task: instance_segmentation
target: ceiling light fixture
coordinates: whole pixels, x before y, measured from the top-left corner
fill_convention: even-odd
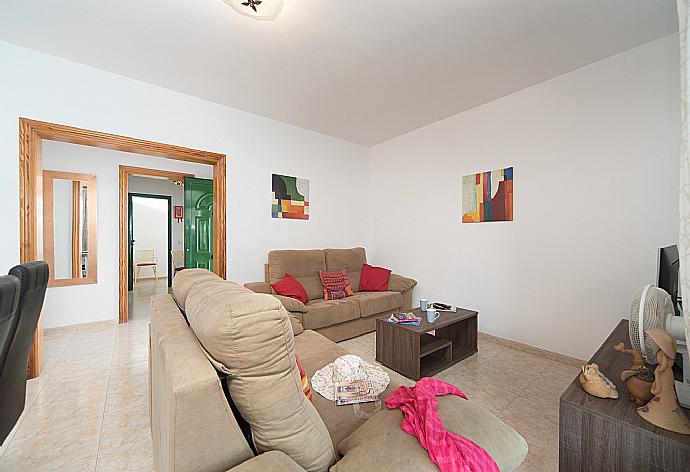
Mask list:
[[[283,4],[283,0],[222,0],[240,14],[258,20],[265,20],[272,21],[276,19],[282,10]]]

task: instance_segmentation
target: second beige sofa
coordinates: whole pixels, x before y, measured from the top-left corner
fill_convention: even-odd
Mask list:
[[[365,249],[360,247],[346,249],[276,250],[268,252],[268,262],[265,266],[265,282],[245,283],[245,287],[257,293],[271,294],[277,297],[305,330],[313,330],[336,342],[355,337],[375,330],[375,317],[378,315],[410,310],[412,305],[412,290],[417,281],[395,274],[391,275],[387,292],[359,292],[362,265],[367,262]],[[318,271],[335,271],[343,269],[347,271],[348,278],[355,295],[341,300],[324,300],[324,293]],[[285,273],[292,275],[305,287],[309,300],[306,304],[294,299],[278,295],[271,289],[271,284],[281,280]]]

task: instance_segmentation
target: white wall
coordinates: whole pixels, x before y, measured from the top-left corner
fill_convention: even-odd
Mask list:
[[[3,219],[17,229],[19,221],[18,156],[18,120],[20,116],[228,154],[227,206],[228,232],[227,262],[229,278],[240,282],[263,279],[263,266],[268,250],[278,248],[346,247],[368,243],[368,148],[306,130],[40,53],[0,42],[2,104],[0,114],[0,193],[3,200]],[[60,300],[50,295],[45,305],[54,313],[63,313],[66,318],[52,322],[46,312],[46,325],[116,317],[116,268],[101,262],[100,255],[117,260],[117,251],[109,253],[99,244],[99,285],[107,283],[112,284],[112,299],[93,298],[99,309],[73,311],[69,294],[73,287],[64,288]],[[271,219],[271,176],[273,172],[310,179],[311,219],[307,221]],[[0,236],[0,267],[7,269],[19,261],[19,231],[2,231]],[[103,227],[99,210],[99,234]],[[99,206],[106,201],[99,196]]]
[[[184,192],[183,187],[176,185],[171,181],[167,179],[160,179],[148,177],[136,176],[129,176],[129,189],[130,193],[141,193],[171,196],[173,207],[177,205],[184,206]],[[172,218],[173,246],[173,250],[184,250],[184,221],[179,221]]]
[[[655,279],[656,248],[677,241],[679,122],[677,36],[670,36],[410,133],[369,150],[360,146],[8,44],[0,43],[2,105],[0,109],[0,188],[4,220],[18,226],[18,117],[22,116],[228,154],[228,277],[237,281],[261,280],[268,249],[368,245],[370,260],[420,280],[414,297],[436,298],[480,310],[481,330],[585,359],[628,311],[632,290]],[[99,286],[109,287],[108,297],[97,291],[74,293],[75,287],[48,291],[46,326],[117,317],[117,250],[107,253],[101,205],[109,200],[99,195]],[[460,224],[460,180],[463,174],[515,165],[515,222],[509,223]],[[310,222],[270,218],[270,174],[274,172],[310,178],[311,216]],[[19,260],[18,230],[0,232],[0,267],[8,268]],[[106,180],[99,178],[99,192]]]
[[[371,237],[375,261],[419,280],[415,295],[478,309],[481,331],[587,360],[622,317],[627,317],[634,289],[655,281],[657,247],[677,242],[680,121],[677,35],[672,35],[415,131],[371,149]],[[461,179],[463,175],[514,165],[514,222],[461,224]]]
[[[134,248],[134,262],[137,262],[137,251],[146,250],[153,250],[157,261],[156,270],[158,277],[167,277],[168,269],[168,199],[138,197],[134,196],[132,200],[132,213]],[[153,268],[145,266],[139,269],[138,279],[150,278],[154,277]]]

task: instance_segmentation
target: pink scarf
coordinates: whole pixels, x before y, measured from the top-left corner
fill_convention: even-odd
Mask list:
[[[402,430],[413,436],[417,437],[421,446],[427,450],[431,459],[439,468],[441,472],[499,472],[498,466],[488,453],[480,446],[468,439],[446,430],[443,426],[438,410],[438,402],[435,396],[451,394],[467,399],[465,393],[456,387],[443,381],[433,378],[421,378],[414,387],[401,386],[385,399],[385,403],[388,408],[400,408],[405,418],[401,426]]]

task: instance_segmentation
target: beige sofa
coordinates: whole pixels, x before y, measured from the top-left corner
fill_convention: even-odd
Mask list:
[[[355,337],[375,330],[375,316],[410,310],[412,305],[412,290],[417,281],[391,273],[388,292],[359,292],[360,277],[362,264],[366,262],[365,248],[358,247],[349,249],[279,250],[270,251],[265,269],[265,282],[245,283],[246,287],[257,293],[272,294],[281,300],[284,306],[301,324],[305,330],[313,330],[336,342]],[[347,271],[348,278],[355,295],[341,300],[324,300],[324,294],[318,271],[334,271],[343,269]],[[294,299],[277,295],[270,285],[282,279],[285,273],[292,275],[305,287],[309,300],[306,304]]]
[[[309,470],[334,472],[377,471],[438,471],[416,439],[399,429],[402,419],[401,411],[383,409],[368,419],[357,417],[352,407],[337,407],[314,391],[312,404],[302,394],[294,359],[297,354],[309,378],[319,369],[348,351],[311,329],[292,336],[287,312],[274,298],[222,280],[206,270],[192,269],[180,272],[173,281],[173,295],[157,295],[151,298],[149,370],[151,421],[155,470],[161,472],[219,472],[223,471],[252,472],[279,470],[285,472],[308,470],[297,464],[303,458],[281,442],[256,444],[261,454],[255,455],[242,433],[224,392],[216,367],[229,373],[228,392],[239,410],[253,417],[259,414],[277,415],[272,427],[280,430],[286,418],[278,419],[288,403],[300,402],[300,411],[308,410],[310,426],[322,432],[320,445],[310,444],[319,440],[314,433],[298,444],[300,451],[323,446],[324,435],[335,455],[324,465]],[[473,403],[456,397],[441,397],[439,401],[439,410],[445,427],[472,440],[487,450],[503,471],[510,471],[521,463],[527,453],[527,445],[521,436],[493,415]],[[248,407],[243,403],[259,395],[264,403],[287,381],[298,394],[281,392],[279,399],[271,398],[270,408]],[[283,358],[267,361],[266,343],[285,349]],[[275,376],[272,370],[279,362],[286,366],[290,375]],[[399,386],[392,382],[380,398],[384,398]],[[265,436],[266,432],[252,429],[255,438]],[[262,381],[262,369],[270,370]]]

